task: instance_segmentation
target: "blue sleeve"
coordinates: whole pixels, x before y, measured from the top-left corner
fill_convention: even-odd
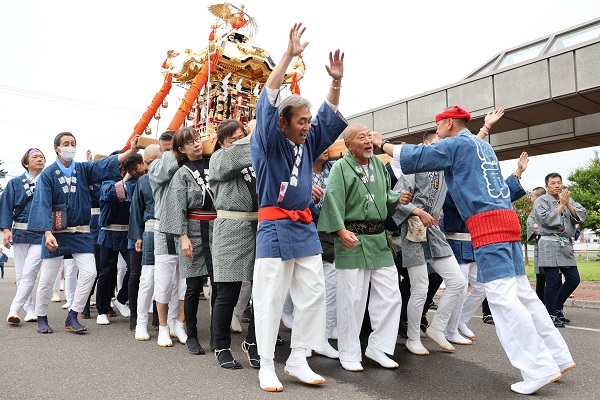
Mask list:
[[[512,174],[505,179],[505,181],[510,190],[511,202],[514,202],[519,199],[526,195],[526,192],[521,185],[518,179]]]
[[[124,188],[126,193],[127,201],[131,201],[133,193],[135,189],[138,179],[133,178],[129,178],[125,183]]]
[[[116,191],[115,182],[111,180],[102,183],[100,191],[100,201],[107,202],[119,203],[121,201],[118,197]]]
[[[251,137],[251,141],[254,141],[260,148],[262,153],[266,155],[274,151],[276,140],[274,136],[280,134],[278,127],[278,109],[269,102],[266,89],[263,88],[259,96],[256,107],[257,123],[255,128]]]
[[[88,162],[82,163],[88,180],[89,185],[107,180],[117,180],[121,177],[118,165],[118,155],[114,155],[92,162]]]
[[[0,229],[11,229],[13,220],[14,213],[15,201],[14,178],[7,185],[7,186],[0,196]]]
[[[132,198],[131,197],[130,216],[128,238],[132,240],[142,240],[142,234],[144,230],[143,211],[144,202],[143,197],[143,193],[139,190],[140,185],[136,185],[133,191]]]
[[[52,178],[51,174],[42,172],[38,178],[30,210],[35,211],[30,213],[28,221],[28,230],[38,232],[52,231],[52,207],[53,193]]]
[[[434,171],[449,170],[453,163],[453,148],[456,144],[454,138],[447,138],[427,146],[423,145],[416,145],[406,144],[402,145],[400,157],[400,163],[401,169],[404,174],[412,174],[422,172],[429,172]]]

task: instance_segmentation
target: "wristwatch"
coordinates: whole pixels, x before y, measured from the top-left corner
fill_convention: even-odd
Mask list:
[[[390,142],[388,141],[390,140],[384,139],[383,139],[381,143],[380,149],[383,149],[384,145]]]

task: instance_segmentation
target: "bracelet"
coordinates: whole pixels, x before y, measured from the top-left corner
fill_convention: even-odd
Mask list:
[[[335,82],[341,82],[343,78],[343,74],[339,79],[332,79],[334,83]]]
[[[519,180],[521,179],[521,177],[513,173],[514,177]]]
[[[341,86],[335,86],[331,85],[331,89],[337,90],[341,89]]]
[[[479,130],[485,133],[483,134],[487,135],[485,136],[489,135],[489,131],[484,130],[483,127]]]
[[[381,143],[380,148],[381,149],[383,150],[384,145],[390,142],[388,141],[390,140],[384,139],[383,139]]]
[[[484,122],[483,126],[489,130],[492,128],[488,126],[487,126]]]

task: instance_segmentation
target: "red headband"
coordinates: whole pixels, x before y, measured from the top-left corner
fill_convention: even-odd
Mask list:
[[[470,121],[471,117],[470,113],[458,106],[454,106],[452,109],[443,111],[442,113],[436,115],[435,122],[437,123],[441,120],[449,118],[458,119],[464,119],[468,122]]]

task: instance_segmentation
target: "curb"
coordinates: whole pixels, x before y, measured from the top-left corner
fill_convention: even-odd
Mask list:
[[[584,308],[593,309],[600,309],[600,301],[581,300],[569,299],[563,304],[568,307]]]

